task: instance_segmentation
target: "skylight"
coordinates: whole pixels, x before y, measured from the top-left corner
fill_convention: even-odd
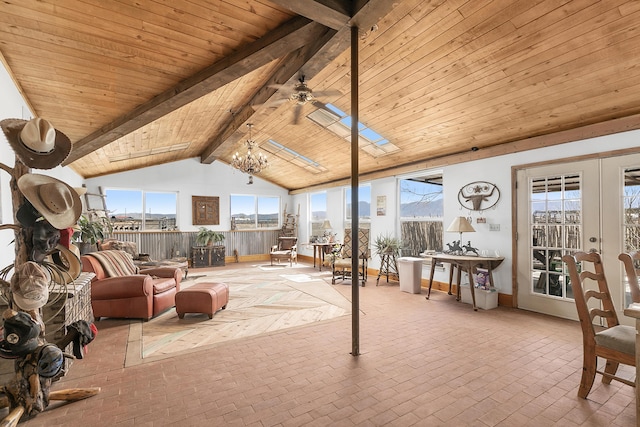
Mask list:
[[[263,144],[261,148],[265,151],[271,154],[297,166],[301,167],[309,172],[316,174],[326,171],[327,169],[318,163],[283,145],[269,138],[268,144]]]
[[[332,104],[328,103],[324,108],[320,108],[310,113],[307,117],[320,126],[332,132],[338,136],[348,141],[350,140],[352,117],[347,114]],[[399,150],[398,147],[372,129],[358,121],[359,142],[357,143],[362,150],[374,157],[378,157],[386,155]]]

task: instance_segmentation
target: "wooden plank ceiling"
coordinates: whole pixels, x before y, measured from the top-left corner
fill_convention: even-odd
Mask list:
[[[65,164],[86,178],[190,158],[206,163],[231,161],[234,152],[246,152],[247,123],[254,123],[252,134],[271,165],[258,176],[294,191],[344,182],[350,176],[349,141],[339,134],[345,127],[330,125],[334,132],[306,117],[310,114],[328,120],[323,103],[329,103],[350,114],[350,26],[360,27],[360,122],[390,142],[386,145],[363,140],[359,153],[361,174],[365,177],[423,168],[441,163],[466,160],[640,127],[640,33],[640,2],[632,0],[491,0],[377,0],[352,2],[341,0],[192,0],[186,1],[146,0],[25,0],[0,4],[0,54],[35,115],[46,118],[73,140],[73,150]],[[286,100],[302,74],[320,102],[299,106]],[[297,124],[293,120],[298,108],[301,114]]]

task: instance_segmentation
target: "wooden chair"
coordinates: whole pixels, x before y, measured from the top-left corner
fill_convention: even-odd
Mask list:
[[[577,252],[573,255],[566,255],[561,258],[566,264],[568,271],[583,335],[583,367],[578,396],[586,398],[592,388],[596,373],[603,376],[602,383],[609,384],[614,379],[631,386],[636,386],[634,382],[616,376],[617,369],[620,363],[631,366],[635,366],[635,327],[620,325],[616,313],[606,279],[600,254],[596,253]],[[595,316],[606,321],[606,327],[596,329],[593,323]],[[606,358],[606,363],[604,372],[597,369],[598,357]],[[591,264],[593,271],[586,271],[587,264]],[[597,285],[597,289],[589,289],[589,285],[594,288],[594,281]]]
[[[635,251],[628,253],[622,253],[617,257],[623,263],[625,270],[630,289],[631,297],[633,303],[640,303],[640,286],[638,282],[638,274],[640,271],[636,266],[635,268],[636,262],[640,262],[640,251]]]
[[[341,250],[339,256],[334,259],[332,263],[332,284],[335,284],[338,279],[346,279],[352,277],[352,258],[353,254],[352,243],[351,229],[345,229],[343,245]],[[367,270],[368,258],[370,258],[369,239],[370,233],[370,229],[359,229],[358,232],[358,277],[361,281],[361,284],[364,288],[367,278]]]
[[[278,262],[282,259],[289,261],[290,267],[294,261],[297,263],[297,237],[279,237],[278,244],[272,246],[270,254],[271,265],[273,265],[274,258]]]

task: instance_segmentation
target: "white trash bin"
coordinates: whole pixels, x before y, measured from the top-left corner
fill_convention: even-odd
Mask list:
[[[401,257],[397,259],[400,289],[400,291],[417,294],[421,293],[421,283],[423,262],[422,258],[410,257]]]

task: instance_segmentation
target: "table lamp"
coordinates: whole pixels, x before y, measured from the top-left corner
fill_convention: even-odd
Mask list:
[[[455,218],[446,231],[449,232],[458,232],[460,235],[460,239],[459,244],[462,248],[462,232],[475,232],[475,230],[469,222],[466,217],[460,216]]]
[[[324,230],[324,236],[327,237],[331,237],[331,232],[329,231],[333,228],[332,227],[329,220],[327,219],[325,219],[322,225],[322,229]]]

